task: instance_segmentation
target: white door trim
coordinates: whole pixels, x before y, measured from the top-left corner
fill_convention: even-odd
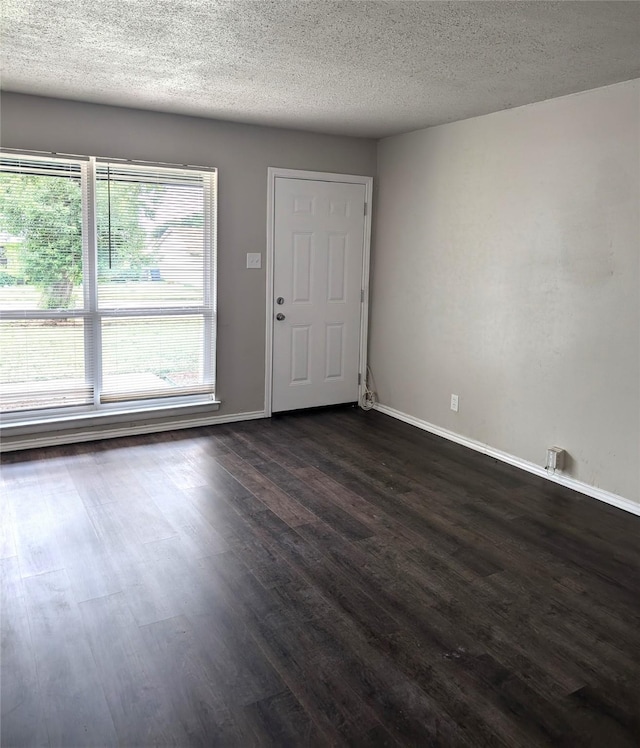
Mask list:
[[[365,186],[365,195],[366,213],[365,217],[362,278],[363,298],[360,331],[359,370],[361,377],[358,393],[361,403],[365,388],[367,365],[368,314],[369,300],[369,272],[373,186],[373,177],[268,167],[267,218],[266,271],[266,338],[265,361],[265,415],[269,418],[272,414],[273,331],[274,301],[274,229],[275,181],[276,177],[321,181],[360,184]]]

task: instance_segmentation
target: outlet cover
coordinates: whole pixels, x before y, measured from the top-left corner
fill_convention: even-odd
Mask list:
[[[451,400],[450,407],[452,411],[457,412],[458,412],[459,400],[458,395],[454,394],[451,395]]]
[[[246,267],[249,269],[261,269],[261,253],[247,253],[246,258]]]

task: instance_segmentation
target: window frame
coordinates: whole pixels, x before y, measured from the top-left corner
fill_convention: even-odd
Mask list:
[[[0,152],[8,157],[37,161],[50,160],[78,164],[80,169],[82,209],[83,307],[59,310],[43,309],[0,310],[0,321],[39,319],[82,319],[84,335],[85,381],[93,390],[93,402],[88,404],[0,412],[3,429],[27,425],[70,424],[97,421],[115,422],[128,419],[133,415],[174,414],[187,410],[195,412],[217,410],[220,403],[216,396],[217,308],[217,168],[187,165],[17,150],[4,148]],[[97,211],[96,200],[96,166],[105,163],[137,167],[154,171],[171,170],[194,171],[201,175],[204,195],[203,226],[203,304],[199,306],[100,308],[98,291]],[[211,386],[211,392],[109,401],[102,401],[102,324],[104,319],[130,318],[138,316],[158,319],[169,316],[193,316],[203,318],[203,381]]]

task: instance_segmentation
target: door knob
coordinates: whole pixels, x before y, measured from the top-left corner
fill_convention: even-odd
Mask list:
[[[281,321],[285,319],[285,315],[283,313],[279,313],[276,315],[276,319],[279,321]]]
[[[283,305],[284,303],[284,298],[280,296],[276,299],[276,303],[279,305]]]

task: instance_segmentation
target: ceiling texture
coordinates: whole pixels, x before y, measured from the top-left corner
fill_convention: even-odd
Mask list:
[[[249,123],[377,138],[461,119],[640,77],[640,2],[543,1],[373,2],[362,0],[3,0],[3,90],[207,117]]]

